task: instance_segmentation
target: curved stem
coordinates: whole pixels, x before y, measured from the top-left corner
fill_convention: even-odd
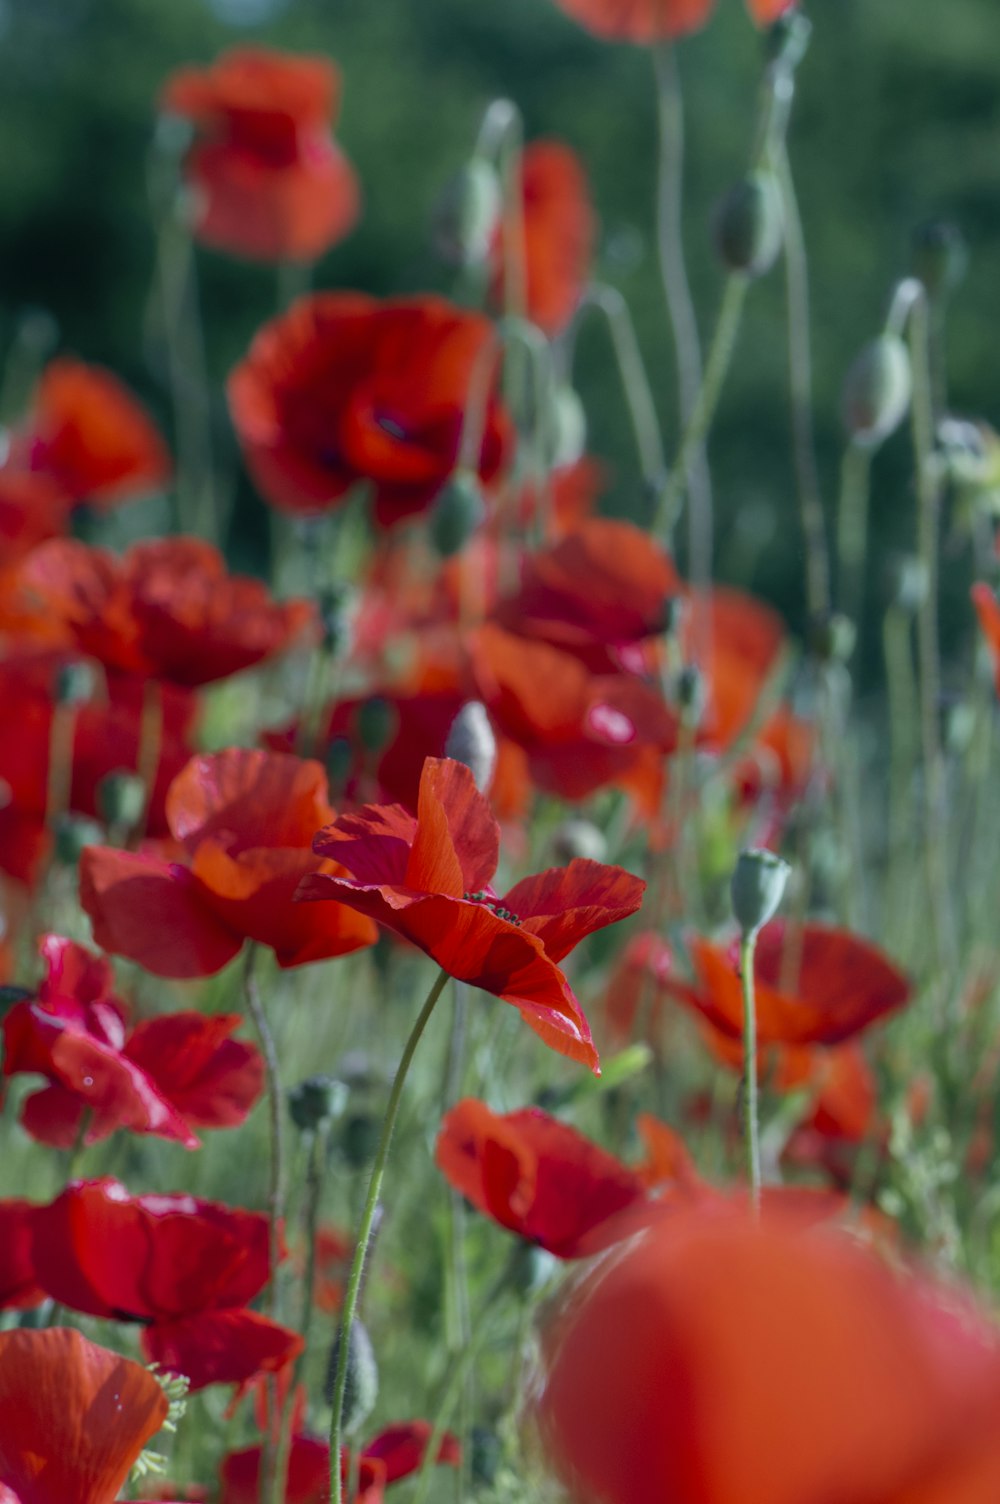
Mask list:
[[[871,462],[872,448],[851,441],[845,450],[842,462],[837,524],[837,552],[839,608],[858,630],[859,636],[862,623],[867,545]]]
[[[658,482],[666,468],[662,437],[654,400],[627,302],[619,290],[605,284],[592,284],[586,292],[577,317],[589,306],[599,310],[604,316],[611,340],[632,425],[644,481],[651,486]],[[570,349],[570,355],[575,352],[575,343]]]
[[[371,1237],[389,1150],[405,1080],[415,1051],[433,1010],[448,980],[448,973],[441,970],[424,1003],[407,1040],[392,1085],[371,1174],[339,1325],[339,1353],[333,1391],[330,1437],[330,1504],[342,1504],[343,1496],[340,1461],[342,1442],[344,1400],[346,1389],[351,1330],[354,1322],[366,1257]]]
[[[747,1177],[754,1209],[759,1211],[762,1179],[760,1158],[756,1020],[753,967],[757,931],[752,931],[741,936],[739,952],[739,964],[744,1010],[743,1030],[744,1060],[743,1095],[744,1133]]]

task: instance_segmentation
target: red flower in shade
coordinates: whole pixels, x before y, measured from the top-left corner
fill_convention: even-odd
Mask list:
[[[46,1296],[36,1281],[31,1253],[32,1241],[31,1218],[35,1208],[32,1203],[18,1199],[0,1200],[0,1310],[29,1307],[39,1304]]]
[[[300,880],[308,873],[326,872],[333,878],[340,869],[315,857],[310,846],[315,831],[334,816],[327,800],[327,780],[321,765],[288,755],[241,749],[193,758],[170,786],[166,814],[172,835],[186,850],[190,866],[106,847],[87,847],[81,861],[81,902],[91,920],[96,942],[109,952],[133,959],[157,976],[180,978],[212,975],[234,958],[248,938],[272,949],[283,968],[349,953],[375,942],[375,925],[343,906],[317,913],[291,903]]]
[[[0,1024],[4,1043],[3,1076],[32,1072],[47,1077],[50,1085],[26,1098],[20,1119],[31,1136],[55,1147],[72,1148],[87,1114],[92,1114],[83,1141],[93,1143],[120,1128],[171,1138],[195,1149],[199,1142],[191,1126],[235,1126],[243,1121],[263,1089],[263,1062],[256,1046],[228,1038],[242,1020],[238,1014],[205,1016],[192,1011],[150,1019],[127,1033],[123,1007],[111,994],[111,968],[74,942],[48,935],[41,945],[49,970],[36,1001],[22,1000],[9,1009]]]
[[[585,172],[575,152],[558,141],[536,141],[525,148],[520,160],[526,316],[552,337],[567,327],[577,307],[589,276],[596,228]],[[503,228],[497,225],[492,250],[494,270],[493,300],[503,306],[505,277]]]
[[[385,1487],[414,1473],[420,1468],[433,1427],[426,1421],[418,1420],[393,1424],[363,1446],[358,1457],[358,1488],[347,1504],[381,1504]],[[301,1434],[293,1437],[289,1458],[285,1504],[325,1504],[329,1497],[330,1469],[329,1443]],[[221,1469],[222,1485],[220,1504],[258,1504],[262,1448],[255,1446],[227,1455]],[[457,1465],[461,1454],[458,1440],[449,1433],[443,1437],[436,1461],[440,1464]],[[342,1478],[346,1486],[350,1472],[350,1458],[345,1449],[341,1461]]]
[[[762,928],[756,946],[754,966],[758,1040],[762,1047],[771,1044],[802,1045],[840,1043],[910,1001],[911,987],[906,977],[871,943],[846,931],[809,921],[795,934],[780,920]],[[687,941],[699,983],[693,987],[676,980],[669,984],[674,995],[706,1018],[722,1034],[736,1040],[742,1037],[742,994],[735,947],[719,947],[695,935]],[[792,991],[783,990],[783,971],[790,953],[797,961],[797,980]]]
[[[299,899],[337,899],[395,930],[430,955],[444,970],[513,1004],[549,1046],[596,1069],[597,1055],[586,1019],[557,963],[585,936],[636,911],[646,885],[620,868],[578,859],[563,869],[553,869],[520,882],[501,900],[488,887],[498,862],[499,828],[485,797],[478,791],[469,768],[450,759],[426,759],[422,773],[416,818],[398,805],[367,806],[334,822],[316,837],[315,851],[341,863],[354,877],[318,875],[303,880]]]
[[[359,293],[324,293],[304,298],[258,333],[245,360],[231,375],[228,390],[231,412],[251,475],[267,501],[282,510],[308,514],[329,510],[363,479],[373,484],[376,519],[384,526],[426,509],[455,468],[471,385],[491,375],[495,337],[489,321],[433,296],[379,302]],[[489,482],[502,467],[508,444],[509,422],[491,390],[475,465],[482,480]]]
[[[60,536],[67,529],[72,502],[59,484],[46,474],[4,465],[0,470],[0,565],[6,566],[19,560],[44,541]],[[4,588],[12,588],[4,581]]]
[[[45,1331],[17,1330],[0,1333],[0,1499],[6,1504],[112,1504],[141,1450],[167,1419],[168,1402],[158,1381],[140,1365],[94,1344],[72,1329],[54,1328]]]
[[[707,24],[714,8],[714,0],[555,0],[562,10],[596,35],[612,40],[648,43],[677,37],[699,30]],[[746,0],[752,16],[758,25],[765,26],[773,22],[794,4],[797,0]]]
[[[477,1208],[504,1227],[562,1259],[584,1258],[615,1242],[622,1235],[619,1214],[646,1201],[651,1183],[646,1167],[632,1169],[570,1127],[535,1107],[500,1116],[476,1099],[463,1099],[445,1116],[437,1142],[436,1163],[451,1185]],[[690,1187],[690,1168],[677,1164],[663,1178]],[[664,1126],[645,1118],[640,1126],[657,1143],[656,1132]],[[656,1157],[658,1166],[668,1168],[662,1151]]]
[[[25,430],[15,437],[15,455],[50,478],[73,501],[106,510],[135,497],[164,488],[170,480],[172,468],[168,451],[149,415],[119,378],[103,368],[62,356],[45,367]]]
[[[142,1323],[142,1345],[148,1359],[188,1376],[194,1389],[213,1383],[243,1383],[260,1371],[277,1372],[303,1349],[298,1335],[245,1308],[267,1283],[269,1230],[266,1216],[182,1195],[132,1197],[118,1181],[75,1181],[49,1206],[36,1208],[32,1219],[33,1255],[38,1281],[47,1294],[70,1309],[108,1319]]]
[[[98,660],[109,670],[136,674],[194,688],[244,670],[290,647],[314,619],[313,607],[304,600],[275,603],[261,581],[228,574],[222,555],[212,546],[196,538],[170,538],[137,543],[121,557],[74,540],[55,540],[40,547],[23,563],[17,577],[19,593],[40,613],[47,634],[58,626],[64,643]]]
[[[339,70],[325,58],[289,55],[260,47],[232,48],[208,69],[183,68],[167,81],[160,100],[161,109],[191,120],[197,135],[183,168],[194,195],[194,232],[203,243],[237,256],[266,261],[313,261],[348,234],[358,219],[360,196],[354,170],[332,138],[331,130],[339,102]]]
[[[1000,1457],[995,1420],[1000,1391],[1000,1344],[987,1320],[953,1292],[896,1272],[852,1237],[766,1209],[762,1222],[737,1205],[690,1211],[661,1221],[595,1273],[548,1326],[542,1341],[547,1374],[538,1413],[551,1460],[570,1483],[574,1499],[624,1504],[807,1504],[848,1499],[857,1504],[991,1504],[1000,1494]]]

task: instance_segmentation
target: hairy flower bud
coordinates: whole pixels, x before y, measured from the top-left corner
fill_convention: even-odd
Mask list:
[[[749,174],[728,191],[717,206],[714,224],[714,239],[717,252],[724,266],[730,271],[756,277],[769,271],[779,256],[783,241],[783,218],[779,188],[772,173],[758,169]]]
[[[355,713],[355,723],[358,737],[364,750],[372,755],[382,751],[389,741],[395,728],[396,717],[394,707],[381,696],[373,695],[360,704]]]
[[[877,447],[899,427],[908,412],[912,389],[912,373],[908,350],[901,338],[884,332],[862,350],[848,371],[842,391],[841,408],[844,426],[855,443],[872,448]]]
[[[749,936],[754,934],[775,915],[780,904],[791,869],[788,863],[769,850],[761,848],[753,848],[740,853],[731,881],[731,897],[733,912],[743,934]]]
[[[374,1410],[379,1390],[379,1374],[373,1347],[364,1324],[356,1316],[351,1326],[348,1348],[346,1388],[344,1394],[342,1429],[348,1437],[362,1426]],[[332,1403],[336,1375],[339,1359],[342,1333],[339,1329],[330,1350],[325,1391],[327,1402]]]
[[[496,739],[485,708],[480,701],[470,701],[463,706],[452,723],[445,745],[445,756],[462,763],[470,769],[478,789],[484,793],[491,784],[496,762]]]
[[[305,1079],[287,1091],[288,1110],[294,1124],[303,1132],[315,1130],[339,1115],[346,1104],[348,1089],[344,1083],[328,1075],[315,1075]]]

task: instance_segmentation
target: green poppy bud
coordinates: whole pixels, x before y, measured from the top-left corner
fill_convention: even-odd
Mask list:
[[[445,756],[466,765],[472,773],[477,787],[481,792],[486,791],[491,784],[496,761],[496,739],[485,708],[479,701],[470,701],[464,705],[452,723],[445,746]]]
[[[304,1079],[286,1093],[289,1113],[295,1126],[302,1132],[315,1130],[341,1114],[345,1107],[348,1095],[348,1087],[343,1083],[328,1075],[317,1075]]]
[[[771,269],[780,254],[784,233],[780,191],[773,174],[762,169],[749,174],[726,193],[717,207],[714,224],[714,239],[717,252],[726,269],[753,277],[761,276]]]
[[[707,702],[707,687],[704,675],[695,664],[684,665],[677,677],[675,689],[678,706],[687,725],[696,727],[701,721]]]
[[[337,791],[343,789],[351,770],[354,759],[354,753],[350,742],[345,736],[337,736],[329,742],[324,757],[324,762],[331,790]]]
[[[129,830],[137,826],[143,815],[146,804],[146,789],[142,778],[136,773],[126,770],[117,770],[106,775],[97,786],[96,795],[98,811],[106,826]]]
[[[431,539],[438,553],[444,557],[449,557],[460,551],[481,523],[485,515],[485,504],[481,485],[476,474],[467,470],[457,470],[438,494],[430,515],[429,528]]]
[[[350,592],[342,586],[329,585],[319,593],[318,606],[323,633],[324,645],[328,652],[334,655],[339,654],[347,646],[350,636],[350,618],[349,614]]]
[[[841,401],[842,418],[847,432],[855,443],[872,448],[877,447],[899,427],[908,412],[912,389],[912,374],[909,354],[905,343],[896,335],[883,333],[865,347],[849,369],[843,387]]]
[[[496,1480],[502,1457],[502,1444],[496,1433],[485,1427],[476,1425],[472,1427],[469,1438],[471,1470],[473,1482],[485,1488],[491,1487]]]
[[[103,838],[103,830],[96,821],[82,816],[62,815],[57,822],[55,830],[54,853],[56,861],[65,866],[76,866],[85,847],[99,844]]]
[[[91,700],[96,687],[94,670],[89,663],[77,660],[62,664],[55,673],[54,698],[59,705],[81,705]]]
[[[587,429],[585,412],[580,397],[572,387],[566,384],[559,384],[550,393],[546,414],[545,431],[546,455],[550,468],[560,468],[574,463],[580,459],[585,450]]]
[[[775,915],[782,899],[791,868],[788,863],[767,849],[753,848],[740,853],[731,881],[731,900],[734,915],[744,936],[753,935]]]
[[[578,818],[565,819],[556,829],[552,838],[552,853],[558,863],[565,864],[576,858],[582,858],[602,862],[606,859],[607,843],[604,834],[590,821]]]
[[[337,1137],[337,1146],[343,1158],[351,1168],[359,1170],[370,1164],[375,1155],[382,1127],[382,1119],[370,1113],[356,1112],[346,1117]]]
[[[344,1397],[342,1426],[345,1434],[350,1436],[362,1426],[374,1410],[379,1390],[378,1368],[371,1340],[363,1323],[355,1316],[351,1328],[348,1346],[347,1375]],[[343,1332],[339,1330],[330,1350],[325,1391],[327,1402],[332,1403]]]
[[[432,238],[438,254],[447,264],[459,267],[481,266],[488,258],[493,238],[502,211],[502,192],[498,176],[493,166],[483,158],[473,157],[447,183],[434,208],[432,218]]]
[[[810,647],[813,657],[821,663],[845,663],[850,659],[856,643],[857,631],[855,623],[842,613],[835,612],[813,623],[810,629]]]
[[[355,713],[355,723],[358,737],[365,751],[372,754],[380,753],[389,742],[396,728],[396,715],[394,707],[382,697],[376,695],[370,697],[359,705]]]
[[[908,615],[915,615],[925,601],[929,585],[929,577],[927,567],[923,560],[915,556],[908,555],[894,561],[891,567],[889,584],[893,605]]]

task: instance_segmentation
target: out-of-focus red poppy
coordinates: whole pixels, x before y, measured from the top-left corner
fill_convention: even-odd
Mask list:
[[[789,814],[803,796],[816,769],[817,735],[815,726],[796,715],[783,703],[768,720],[754,739],[754,744],[733,770],[732,779],[740,803],[753,810],[759,823],[753,844],[770,846],[778,844]]]
[[[566,144],[546,139],[528,144],[520,158],[525,306],[526,316],[551,337],[559,333],[568,325],[578,305],[590,273],[596,227],[585,171],[577,155]],[[503,227],[497,224],[491,254],[494,275],[493,300],[502,307],[506,274]]]
[[[36,549],[23,564],[17,576],[18,593],[41,616],[47,633],[57,626],[66,645],[90,656],[108,668],[192,688],[220,680],[272,657],[293,645],[315,619],[313,607],[303,599],[275,603],[262,581],[228,574],[222,555],[211,545],[195,538],[169,538],[135,544],[121,557],[75,540],[55,540]]]
[[[192,1128],[234,1126],[243,1122],[263,1089],[263,1062],[257,1046],[228,1038],[242,1020],[238,1014],[206,1016],[188,1011],[149,1019],[128,1032],[123,1007],[111,993],[110,968],[74,942],[52,935],[44,938],[41,950],[49,968],[36,999],[15,1002],[0,1022],[4,1046],[2,1074],[35,1073],[47,1077],[49,1085],[25,1099],[20,1119],[31,1136],[54,1147],[72,1148],[89,1113],[83,1142],[94,1143],[120,1128],[174,1139],[193,1149],[200,1143]]]
[[[675,38],[700,30],[708,23],[714,8],[714,0],[556,0],[556,4],[572,18],[600,37],[643,44]],[[761,26],[769,25],[795,4],[797,0],[746,0],[754,22]]]
[[[777,668],[786,645],[786,631],[778,613],[751,595],[729,587],[713,586],[709,592],[689,595],[683,630],[684,655],[701,669],[707,694],[706,706],[698,728],[698,743],[705,751],[717,753],[727,750],[750,722],[766,684]]]
[[[655,931],[640,931],[631,936],[619,954],[604,994],[604,1016],[612,1036],[618,1043],[625,1044],[638,1036],[652,1043],[657,1040],[664,1001],[670,994],[668,985],[674,970],[674,957],[670,946]]]
[[[996,682],[997,693],[1000,694],[1000,605],[992,589],[986,583],[977,583],[972,586],[971,596],[976,612],[980,628],[988,646],[993,663]]]
[[[651,1182],[641,1168],[631,1168],[566,1124],[535,1107],[500,1116],[476,1099],[463,1099],[444,1117],[436,1148],[436,1162],[450,1184],[482,1212],[522,1238],[565,1260],[586,1257],[615,1242],[620,1235],[620,1214],[646,1200]],[[666,1166],[663,1154],[657,1155],[657,1165]]]
[[[187,852],[189,865],[101,846],[86,848],[81,859],[80,895],[98,943],[105,950],[136,961],[155,975],[178,978],[212,975],[234,958],[248,938],[272,949],[283,968],[349,953],[376,941],[375,924],[340,904],[331,910],[314,911],[292,903],[299,882],[306,874],[324,872],[334,879],[340,869],[314,857],[311,844],[315,832],[333,818],[322,765],[288,755],[236,748],[192,759],[170,787],[166,813],[172,836]]]
[[[346,1504],[382,1504],[384,1488],[416,1472],[421,1467],[432,1429],[427,1421],[400,1422],[386,1428],[362,1447],[357,1459],[357,1488]],[[293,1437],[290,1451],[285,1498],[286,1504],[328,1504],[330,1476],[330,1444],[301,1433]],[[222,1489],[220,1504],[258,1504],[262,1447],[256,1446],[228,1454],[221,1469]],[[439,1464],[457,1465],[460,1457],[459,1442],[448,1432],[442,1439],[437,1458]],[[342,1478],[346,1487],[350,1473],[350,1458],[345,1449],[341,1461]]]
[[[591,456],[584,455],[580,459],[557,467],[545,479],[543,489],[535,478],[526,477],[519,497],[518,520],[525,531],[537,519],[541,522],[546,537],[558,539],[571,532],[592,516],[602,493],[608,488],[608,478],[605,466]]]
[[[360,191],[353,168],[330,134],[339,105],[340,71],[326,58],[294,55],[246,45],[227,51],[208,69],[184,68],[168,79],[160,98],[161,109],[190,120],[197,136],[184,162],[184,175],[193,192],[194,234],[205,244],[236,256],[265,261],[312,262],[351,232],[360,211]]]
[[[53,1328],[44,1331],[17,1330],[0,1333],[0,1499],[18,1504],[112,1504],[141,1450],[167,1419],[168,1402],[159,1383],[142,1366],[94,1344],[73,1329]]]
[[[995,1419],[1000,1390],[1000,1348],[997,1333],[966,1298],[892,1268],[852,1237],[766,1209],[759,1220],[746,1207],[717,1205],[666,1218],[600,1268],[548,1324],[543,1341],[546,1378],[538,1413],[551,1460],[568,1481],[574,1499],[622,1504],[795,1504],[848,1499],[865,1504],[993,1504],[1000,1484],[1000,1458]]]
[[[75,1181],[51,1205],[36,1208],[32,1218],[33,1257],[39,1283],[52,1298],[83,1314],[142,1324],[142,1347],[148,1359],[189,1377],[193,1389],[216,1383],[243,1383],[259,1372],[277,1372],[302,1351],[301,1337],[246,1307],[269,1280],[269,1230],[266,1216],[182,1195],[132,1197],[118,1181]]]
[[[65,533],[73,501],[51,476],[15,466],[0,466],[0,566],[7,567],[25,556],[41,543]],[[11,588],[4,575],[4,588]]]
[[[266,501],[282,510],[308,515],[331,509],[360,480],[373,484],[375,517],[384,527],[426,509],[455,469],[471,389],[481,385],[487,397],[482,434],[472,461],[484,483],[493,480],[503,465],[509,444],[510,424],[495,394],[495,336],[489,321],[433,295],[380,302],[359,293],[323,293],[302,299],[258,333],[246,358],[229,377],[228,392],[231,412],[250,472]]]
[[[106,369],[62,356],[45,366],[26,426],[14,438],[14,458],[50,478],[73,503],[85,503],[102,511],[167,486],[173,470],[167,448],[148,413],[119,378]]]
[[[754,968],[758,1040],[761,1045],[838,1044],[909,1002],[912,989],[906,977],[870,942],[846,931],[810,921],[794,934],[779,920],[762,929],[756,946]],[[720,1033],[736,1040],[742,1037],[742,993],[735,946],[720,946],[693,935],[688,942],[698,981],[692,987],[675,978],[668,984],[672,994],[707,1019]],[[783,990],[783,972],[790,951],[797,961],[794,991]]]
[[[0,1200],[0,1309],[25,1308],[39,1304],[45,1297],[45,1292],[36,1282],[31,1251],[32,1245],[31,1220],[34,1209],[33,1204],[21,1199]]]
[[[316,836],[315,851],[346,866],[352,878],[318,875],[302,881],[299,899],[334,899],[349,904],[408,938],[453,976],[493,993],[517,1007],[526,1021],[551,1048],[597,1069],[597,1055],[586,1019],[558,964],[585,936],[636,911],[640,904],[645,884],[621,869],[583,860],[522,880],[502,899],[489,887],[499,859],[499,827],[486,798],[480,793],[468,768],[450,759],[427,758],[422,774],[416,818],[398,805],[370,806],[341,818]]]

